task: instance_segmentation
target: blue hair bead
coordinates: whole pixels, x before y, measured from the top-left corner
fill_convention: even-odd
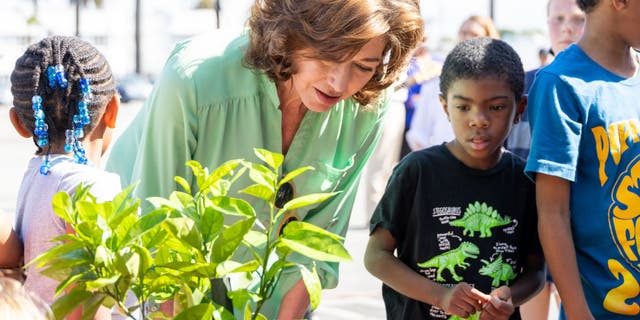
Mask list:
[[[48,83],[50,88],[55,89],[56,87],[57,80],[56,77],[56,71],[54,67],[53,66],[49,66],[47,69],[47,73]]]
[[[48,175],[48,174],[50,171],[51,165],[47,155],[40,168],[40,170],[39,170],[42,175]]]
[[[59,86],[62,88],[66,88],[68,86],[68,82],[66,78],[66,76],[64,72],[64,66],[61,64],[59,64],[55,66],[55,77]]]
[[[42,97],[38,95],[34,95],[32,98],[32,104],[36,105],[40,105],[42,102]]]

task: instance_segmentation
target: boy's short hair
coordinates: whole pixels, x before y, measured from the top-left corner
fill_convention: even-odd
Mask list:
[[[517,104],[521,100],[524,89],[524,69],[520,57],[512,47],[502,40],[484,37],[480,37],[467,40],[460,42],[447,56],[445,60],[440,78],[440,88],[442,95],[446,98],[448,90],[454,81],[462,79],[475,79],[489,77],[493,77],[505,80],[513,91]]]
[[[589,13],[590,12],[598,5],[599,1],[600,0],[577,0],[577,3],[581,10],[582,9],[585,13]]]

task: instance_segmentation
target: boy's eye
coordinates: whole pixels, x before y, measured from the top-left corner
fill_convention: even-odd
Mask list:
[[[494,105],[490,107],[490,110],[501,110],[505,108],[505,106],[503,105]]]
[[[468,111],[469,109],[470,108],[466,105],[459,105],[455,107],[457,108],[456,109],[460,110],[461,111]]]

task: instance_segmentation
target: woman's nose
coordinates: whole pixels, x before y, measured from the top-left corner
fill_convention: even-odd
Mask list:
[[[337,94],[341,94],[347,91],[348,86],[351,78],[351,72],[349,66],[346,64],[335,64],[331,69],[328,76],[329,82],[332,88]]]

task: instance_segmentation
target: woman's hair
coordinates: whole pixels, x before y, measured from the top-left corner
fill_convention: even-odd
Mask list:
[[[577,3],[580,8],[581,9],[586,13],[588,13],[592,11],[598,4],[601,1],[597,0],[577,0]]]
[[[41,107],[44,114],[44,120],[48,127],[48,135],[49,143],[57,146],[65,144],[65,131],[73,128],[73,117],[78,113],[78,103],[82,98],[80,79],[84,78],[88,80],[93,95],[87,102],[88,113],[90,120],[84,127],[84,131],[89,132],[95,127],[97,121],[104,111],[106,105],[116,92],[116,85],[109,65],[105,58],[98,50],[88,43],[76,37],[58,36],[43,38],[40,42],[30,45],[22,56],[18,58],[11,76],[11,91],[13,95],[13,103],[16,112],[23,124],[33,135],[39,154],[43,154],[43,147],[38,146],[34,113],[32,98],[38,94],[42,99]],[[67,83],[66,88],[58,84],[55,88],[51,87],[47,69],[61,64]]]
[[[40,320],[47,320],[54,319],[50,309],[44,302],[34,295],[26,291],[20,282],[10,278],[0,277],[0,319]]]
[[[404,70],[413,50],[423,39],[423,22],[420,14],[417,0],[257,0],[253,8],[248,22],[250,39],[245,58],[245,62],[252,67],[263,70],[274,81],[287,81],[295,71],[292,66],[292,56],[296,51],[307,48],[314,49],[318,54],[317,59],[339,62],[344,61],[355,55],[367,42],[384,34],[388,41],[383,53],[389,57],[376,69],[372,79],[353,97],[364,106],[374,101],[382,90],[390,86]]]
[[[447,56],[443,65],[440,80],[440,86],[441,94],[446,98],[449,89],[454,82],[463,79],[495,78],[496,79],[504,80],[514,93],[516,101],[519,103],[522,97],[524,88],[524,69],[520,58],[516,51],[504,41],[485,37],[479,37],[460,42]]]
[[[496,39],[500,39],[500,35],[494,24],[492,18],[484,16],[472,15],[465,20],[462,25],[467,22],[472,22],[476,23],[481,26],[484,30],[484,34],[483,36],[492,38]]]

